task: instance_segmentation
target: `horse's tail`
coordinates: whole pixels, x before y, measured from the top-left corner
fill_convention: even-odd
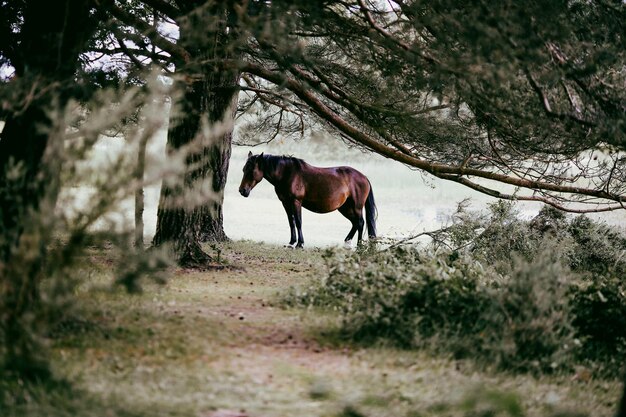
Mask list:
[[[376,228],[377,208],[375,202],[373,191],[372,187],[370,182],[370,190],[365,203],[366,225],[367,225],[368,237],[371,239],[376,237]]]

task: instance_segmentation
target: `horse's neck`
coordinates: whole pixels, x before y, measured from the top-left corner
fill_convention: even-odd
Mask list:
[[[267,170],[267,165],[266,163],[266,167],[264,170],[264,178],[273,185],[275,186],[279,181],[282,176],[282,173],[283,169],[282,164],[275,164],[271,170]]]
[[[296,169],[292,161],[284,160],[275,165],[275,166],[272,170],[268,171],[264,171],[264,178],[273,185],[275,186],[285,179],[285,176],[289,176],[290,173]]]
[[[273,172],[264,171],[264,178],[273,185],[275,186],[278,182],[279,181],[279,177],[277,175],[278,168],[272,171]]]

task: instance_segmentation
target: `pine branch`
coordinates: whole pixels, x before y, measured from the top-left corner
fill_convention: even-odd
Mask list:
[[[484,193],[495,196],[494,191],[470,182],[466,177],[476,177],[494,181],[526,189],[593,197],[599,199],[622,203],[626,201],[626,196],[607,192],[606,190],[556,184],[548,182],[523,178],[518,178],[485,170],[460,166],[454,166],[427,161],[396,150],[384,144],[355,127],[330,108],[304,84],[279,72],[271,71],[257,64],[249,63],[230,63],[234,65],[240,65],[240,69],[288,89],[308,105],[317,115],[354,141],[377,153],[405,164],[425,171],[437,177],[462,183]],[[557,204],[554,196],[550,199],[537,196],[520,197],[516,195],[515,199],[525,199],[533,201],[551,202],[551,205]],[[621,207],[613,206],[606,208],[590,210],[595,212],[619,209]],[[499,198],[506,198],[507,195],[500,193]],[[568,210],[573,209],[562,206]]]
[[[113,0],[96,0],[96,2],[106,8],[111,14],[115,18],[124,24],[132,27],[136,29],[144,36],[150,40],[154,45],[170,54],[176,59],[186,64],[191,61],[191,57],[188,51],[170,40],[159,34],[155,27],[120,8],[116,6]]]

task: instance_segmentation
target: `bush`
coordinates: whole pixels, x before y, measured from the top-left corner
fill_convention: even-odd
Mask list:
[[[320,282],[300,293],[294,293],[286,301],[291,304],[329,306],[343,314],[345,331],[359,338],[390,337],[405,346],[414,345],[414,331],[404,331],[415,325],[420,327],[424,333],[431,335],[440,322],[448,320],[446,313],[438,315],[434,311],[454,310],[467,316],[476,312],[476,290],[481,276],[480,265],[459,259],[422,255],[414,247],[398,247],[391,250],[373,253],[356,252],[352,253],[329,249],[324,255],[328,270],[328,276]],[[429,316],[421,317],[426,308],[434,312]],[[416,321],[415,316],[420,316]]]
[[[549,248],[531,263],[518,258],[512,271],[500,287],[492,290],[488,309],[482,312],[487,326],[482,330],[489,335],[486,343],[488,357],[496,358],[502,368],[530,371],[545,371],[564,368],[570,365],[574,355],[575,333],[572,325],[571,311],[566,294],[573,277],[569,270],[554,259],[553,249]]]
[[[547,256],[530,265],[521,259],[509,278],[501,276],[466,257],[423,255],[413,248],[397,248],[374,255],[350,254],[329,252],[326,257],[329,267],[329,275],[323,282],[300,295],[296,300],[302,304],[332,306],[342,314],[344,331],[354,339],[362,341],[386,340],[403,347],[416,347],[450,352],[456,357],[475,357],[507,369],[530,370],[549,370],[561,367],[571,359],[574,336],[570,323],[569,307],[565,295],[566,288],[560,280],[553,279],[556,274],[568,280],[568,271]]]
[[[571,221],[566,230],[569,235],[574,240],[573,250],[570,259],[570,264],[573,270],[590,272],[596,274],[614,274],[622,276],[626,276],[626,238],[615,230],[604,224],[595,222],[584,216],[578,216]]]
[[[583,342],[580,354],[580,359],[586,361],[596,361],[605,362],[607,366],[619,370],[623,365],[626,355],[626,289],[622,280],[612,276],[600,276],[596,275],[592,279],[588,279],[570,289],[570,301],[573,313],[573,324],[577,331],[577,335]]]
[[[481,221],[482,231],[469,239],[469,252],[474,256],[490,265],[494,265],[500,262],[511,262],[511,252],[530,261],[539,250],[542,238],[541,234],[527,223],[519,219],[514,205],[508,202],[500,201],[489,206],[491,216]]]
[[[585,273],[626,275],[626,237],[610,226],[592,220],[583,215],[570,220],[565,213],[549,206],[544,206],[535,218],[528,221],[520,219],[513,202],[499,201],[490,205],[487,215],[467,212],[462,204],[454,216],[455,220],[452,225],[436,233],[436,240],[431,244],[438,248],[445,247],[466,253],[486,264],[495,267],[499,272],[507,273],[513,258],[512,253],[531,261],[544,250],[546,239],[557,242],[559,247],[558,257],[574,271]]]
[[[531,221],[518,220],[511,204],[500,203],[492,206],[490,216],[480,217],[461,213],[456,224],[440,232],[429,246],[393,246],[379,252],[349,252],[328,250],[325,257],[328,268],[328,277],[299,294],[292,294],[289,303],[330,307],[340,312],[345,334],[358,341],[369,342],[384,340],[406,348],[425,348],[450,354],[458,358],[473,358],[508,370],[542,372],[569,369],[580,363],[594,366],[614,375],[621,371],[618,365],[626,357],[626,297],[623,286],[614,271],[621,271],[624,237],[581,216],[570,222],[564,214],[552,209],[544,209]],[[603,269],[597,262],[612,266]]]

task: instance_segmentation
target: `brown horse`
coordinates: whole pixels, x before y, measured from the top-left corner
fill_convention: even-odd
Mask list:
[[[337,210],[352,223],[352,227],[345,239],[346,243],[351,241],[358,230],[358,243],[361,242],[364,225],[363,210],[365,206],[368,234],[371,240],[376,237],[376,207],[370,182],[363,174],[353,168],[344,166],[327,168],[314,167],[302,160],[293,157],[258,154],[254,156],[250,151],[243,171],[244,175],[239,190],[241,196],[248,197],[252,189],[264,178],[272,184],[287,213],[291,234],[289,246],[293,247],[296,242],[296,228],[297,230],[297,248],[302,248],[304,243],[302,227],[301,207],[317,213],[326,213]]]

